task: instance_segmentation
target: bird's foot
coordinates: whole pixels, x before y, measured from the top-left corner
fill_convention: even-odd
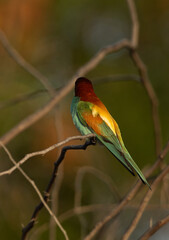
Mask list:
[[[95,136],[93,138],[92,136],[89,140],[91,145],[95,145],[97,141],[97,140]]]

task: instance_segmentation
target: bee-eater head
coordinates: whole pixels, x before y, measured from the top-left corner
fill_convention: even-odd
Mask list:
[[[90,94],[90,95],[94,94],[94,91],[93,86],[91,81],[84,77],[81,77],[77,79],[75,83],[75,96],[81,97],[86,96]]]

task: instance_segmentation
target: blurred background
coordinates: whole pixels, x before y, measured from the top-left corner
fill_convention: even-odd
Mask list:
[[[69,1],[63,0],[0,0],[0,27],[4,32],[12,46],[29,62],[43,74],[47,77],[52,86],[57,89],[66,85],[68,81],[78,68],[87,62],[98,50],[106,45],[114,43],[123,38],[130,38],[131,32],[131,21],[126,1],[108,0],[103,1],[73,0]],[[80,168],[86,171],[82,183],[82,205],[99,204],[100,208],[81,215],[80,219],[77,215],[64,218],[63,225],[71,239],[80,239],[90,231],[96,222],[104,217],[112,208],[112,204],[117,204],[137,180],[126,171],[103,146],[98,145],[89,147],[86,151],[72,151],[67,153],[62,169],[59,174],[60,184],[59,195],[55,197],[52,203],[57,210],[57,217],[74,207],[75,189]],[[154,133],[150,102],[144,88],[139,82],[133,81],[100,82],[94,81],[95,92],[104,103],[119,124],[126,147],[142,170],[153,164],[156,158],[155,154]],[[136,4],[140,26],[139,46],[138,51],[147,67],[150,80],[158,97],[163,147],[169,138],[169,70],[168,66],[169,52],[169,2],[165,0],[158,1],[154,0],[146,1],[136,0]],[[23,119],[40,108],[49,101],[50,97],[40,82],[19,66],[9,55],[0,42],[0,135],[2,136]],[[47,115],[15,138],[7,146],[17,162],[29,152],[41,150],[68,137],[79,134],[72,122],[70,111],[71,102],[73,95],[73,90]],[[12,175],[0,177],[0,231],[2,239],[19,239],[21,234],[21,226],[27,224],[35,207],[39,202],[37,195],[30,185],[19,172],[15,171]],[[122,74],[138,74],[129,57],[127,51],[124,50],[108,56],[93,70],[86,77],[92,80]],[[43,193],[50,178],[54,162],[61,150],[57,149],[43,156],[32,158],[22,167],[34,181]],[[154,223],[168,213],[168,197],[161,184],[152,199],[131,239],[136,239],[149,227],[150,223]],[[114,222],[106,227],[106,231],[96,239],[120,239],[128,226],[147,188],[144,186],[135,200],[130,203]],[[31,239],[64,239],[60,231],[53,228],[48,213],[43,209],[39,215],[38,222],[30,234]],[[93,173],[93,168],[99,170],[112,181],[117,190],[113,190]],[[13,166],[1,148],[0,155],[0,172]],[[150,239],[168,239],[169,231],[167,225]],[[16,104],[8,104],[11,100],[36,92],[33,96]],[[169,156],[164,160],[168,162]]]

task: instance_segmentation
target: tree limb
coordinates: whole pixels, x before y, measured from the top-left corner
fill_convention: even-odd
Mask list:
[[[11,129],[4,135],[0,138],[0,140],[3,144],[7,144],[10,141],[20,133],[26,129],[39,120],[53,109],[63,97],[64,97],[73,89],[75,80],[79,77],[83,76],[89,72],[99,64],[104,58],[107,55],[120,50],[124,48],[129,48],[130,46],[130,42],[126,39],[124,39],[113,45],[110,45],[103,48],[90,60],[76,72],[74,76],[69,80],[68,84],[64,87],[55,95],[51,101],[45,105],[40,109],[27,117]]]
[[[58,159],[54,164],[54,167],[53,172],[46,189],[44,194],[43,199],[45,202],[45,203],[48,202],[50,194],[51,189],[54,183],[57,173],[58,169],[60,165],[64,159],[65,155],[68,150],[84,150],[90,145],[96,144],[92,137],[87,140],[86,141],[83,145],[72,145],[63,147],[61,151],[60,155]],[[22,240],[25,240],[28,233],[34,226],[35,222],[40,211],[43,208],[44,204],[44,203],[42,200],[36,207],[33,213],[30,221],[22,230]]]
[[[44,155],[53,150],[56,148],[60,147],[61,146],[70,141],[75,140],[82,140],[88,138],[96,136],[93,134],[87,134],[89,135],[80,136],[82,135],[79,136],[75,136],[69,137],[66,139],[45,149],[40,151],[34,152],[28,154],[27,153],[25,157],[18,162],[17,161],[16,165],[5,171],[1,172],[0,171],[0,176],[9,175],[14,172],[17,168],[18,167],[25,163],[27,160],[35,156],[42,155]]]
[[[46,203],[46,202],[40,192],[38,188],[32,179],[30,179],[30,177],[19,167],[21,166],[17,166],[17,168],[29,183],[31,184],[35,191],[38,195],[41,201],[41,204],[46,208],[49,213],[53,218],[56,224],[58,225],[62,232],[66,240],[70,240],[69,239],[66,232],[62,226],[59,221],[53,213],[49,207]],[[9,157],[9,158],[14,165],[16,166],[17,164],[8,150],[3,144],[3,143],[0,142],[1,145]],[[25,239],[25,238],[21,238],[24,239]],[[26,235],[24,236],[26,237]],[[33,222],[33,219],[32,220]]]

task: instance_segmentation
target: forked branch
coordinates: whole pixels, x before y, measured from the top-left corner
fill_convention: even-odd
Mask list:
[[[43,198],[45,202],[48,202],[50,194],[51,189],[54,183],[57,173],[58,169],[60,165],[64,159],[65,155],[68,150],[85,150],[88,146],[93,145],[95,144],[95,140],[92,136],[92,138],[87,139],[85,143],[81,145],[72,145],[63,147],[61,151],[60,155],[58,159],[54,164],[54,167],[53,172],[44,194]],[[29,223],[22,229],[22,240],[25,240],[28,233],[34,226],[35,224],[35,222],[40,211],[43,207],[44,206],[43,202],[40,202],[36,207],[33,213]]]

